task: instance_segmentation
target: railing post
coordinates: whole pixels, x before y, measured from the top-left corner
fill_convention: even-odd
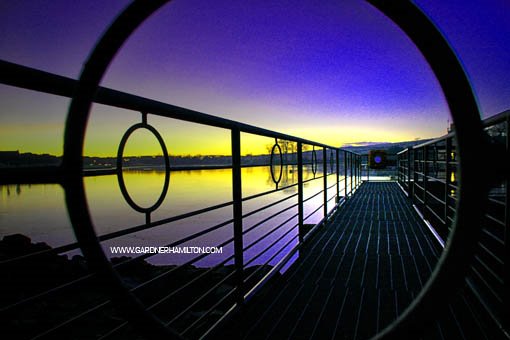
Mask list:
[[[410,146],[407,151],[407,160],[408,158],[407,165],[407,169],[408,189],[408,194],[411,199],[414,197],[412,197],[413,193],[413,190],[411,182],[411,171],[412,167],[414,170],[414,165],[412,162],[412,149]]]
[[[427,200],[427,186],[428,166],[428,147],[429,146],[425,145],[422,150],[423,160],[423,167],[422,171],[423,175],[423,215],[426,216]]]
[[[357,188],[358,182],[358,155],[354,155],[354,187]]]
[[[339,203],[340,199],[340,195],[339,194],[340,190],[339,185],[339,173],[340,165],[339,160],[340,150],[338,149],[336,149],[336,189],[336,203]]]
[[[445,204],[444,211],[444,215],[445,227],[448,228],[448,213],[449,193],[449,182],[451,174],[449,173],[451,172],[450,165],[451,143],[451,139],[450,138],[446,138],[445,153],[445,185],[444,200]]]
[[[419,167],[418,167],[416,162],[419,162],[419,160],[417,156],[418,152],[418,149],[413,149],[413,200],[412,200],[414,204],[414,199],[415,195],[418,176],[417,171]]]
[[[348,151],[344,150],[344,191],[345,199],[347,199],[348,195],[347,190],[348,186],[347,185],[347,152]]]
[[[361,164],[359,155],[356,155],[356,186],[357,188],[360,182],[360,166]]]
[[[298,206],[299,240],[300,243],[303,242],[304,236],[304,215],[303,192],[303,164],[302,147],[302,143],[298,141],[297,146],[297,152],[298,174]]]
[[[350,160],[350,192],[352,195],[353,187],[353,154],[351,153],[349,154]]]
[[[366,165],[367,175],[367,182],[369,182],[369,173],[370,169],[369,164],[369,158],[367,154],[367,161]]]
[[[232,185],[233,207],[233,217],[234,221],[233,225],[234,243],[234,261],[236,273],[235,277],[236,281],[236,300],[239,306],[244,304],[244,278],[243,269],[244,265],[243,246],[243,232],[242,209],[242,193],[241,170],[241,156],[240,133],[240,129],[232,129],[231,134],[232,171]]]
[[[398,169],[397,175],[397,179],[398,183],[403,184],[405,181],[404,170],[403,170],[405,166],[402,164],[405,164],[403,160],[403,154],[398,154],[397,157],[397,171]]]
[[[323,191],[324,205],[323,209],[324,211],[324,216],[325,218],[328,214],[327,203],[328,199],[327,190],[327,151],[326,147],[323,147],[323,181],[324,193]]]
[[[358,155],[358,185],[362,184],[361,183],[361,163],[362,165],[361,155]]]

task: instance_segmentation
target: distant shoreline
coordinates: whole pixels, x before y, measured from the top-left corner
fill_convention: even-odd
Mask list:
[[[170,171],[184,171],[207,170],[215,170],[230,169],[233,167],[230,165],[184,165],[182,166],[170,166]],[[99,168],[97,169],[83,169],[83,175],[88,177],[95,176],[117,174],[117,168],[113,168],[103,169]],[[133,167],[127,167],[123,170],[130,171],[164,171],[164,167],[160,166],[156,167],[138,166]],[[269,164],[248,164],[246,165],[242,165],[241,168],[264,167],[269,167]],[[284,166],[295,166],[298,164],[284,164]],[[307,162],[302,165],[311,165],[311,163]]]

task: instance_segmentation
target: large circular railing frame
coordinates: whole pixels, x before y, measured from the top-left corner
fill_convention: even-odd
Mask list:
[[[485,191],[485,185],[479,164],[480,159],[475,158],[476,152],[485,145],[478,108],[468,80],[456,56],[435,26],[415,5],[407,1],[388,1],[368,0],[400,27],[410,37],[429,63],[441,85],[447,101],[457,130],[458,154],[460,166],[459,195],[454,223],[445,249],[429,280],[414,301],[395,321],[374,338],[381,339],[407,338],[411,332],[424,328],[426,321],[436,316],[429,311],[439,312],[449,296],[462,282],[472,257],[480,227],[481,209],[471,209],[481,205],[481,198]],[[136,28],[168,0],[136,0],[119,15],[95,46],[82,71],[67,117],[64,142],[63,168],[67,176],[63,183],[66,195],[66,201],[70,217],[77,239],[91,267],[102,276],[114,301],[129,320],[148,336],[155,338],[160,337],[180,338],[179,334],[165,327],[153,313],[148,312],[138,299],[127,288],[112,267],[97,238],[89,212],[82,177],[82,165],[84,138],[92,101],[102,78],[116,53]]]

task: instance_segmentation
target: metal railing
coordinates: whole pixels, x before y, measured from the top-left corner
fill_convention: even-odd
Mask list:
[[[509,174],[500,175],[501,169],[493,169],[487,164],[485,173],[479,175],[490,177],[491,187],[484,207],[473,207],[473,209],[484,209],[483,226],[471,271],[466,281],[468,286],[496,327],[509,330],[508,314],[505,310],[510,303],[509,294],[510,281],[509,277],[510,267],[509,252],[510,248],[509,229]],[[458,168],[457,149],[454,131],[442,137],[401,151],[398,155],[398,182],[413,203],[416,209],[426,221],[443,247],[455,218],[458,187],[457,172]],[[483,121],[484,129],[490,142],[490,150],[484,150],[496,166],[508,170],[509,150],[510,111],[506,111]],[[487,158],[480,156],[480,162]]]
[[[226,208],[231,209],[232,217],[165,245],[173,247],[186,244],[224,228],[232,228],[232,237],[218,242],[217,247],[230,247],[234,250],[211,267],[200,270],[190,270],[191,266],[210,254],[200,254],[179,265],[147,269],[138,283],[124,284],[141,303],[143,311],[154,314],[162,324],[175,332],[176,337],[201,337],[209,334],[236,309],[240,307],[248,300],[295,256],[301,246],[361,184],[361,158],[358,154],[323,144],[178,107],[149,99],[102,87],[97,92],[93,102],[140,113],[140,122],[129,128],[120,142],[115,172],[122,194],[130,206],[144,216],[145,223],[127,226],[119,230],[98,235],[96,242],[100,243],[161,226],[169,227],[172,223]],[[160,208],[168,191],[168,176],[172,170],[165,144],[157,129],[149,123],[153,116],[165,117],[229,130],[231,138],[231,154],[232,200],[174,216],[156,218],[154,213]],[[103,273],[89,272],[71,275],[50,286],[42,286],[29,294],[20,294],[8,301],[3,301],[0,311],[8,329],[20,338],[53,338],[58,335],[68,336],[81,325],[83,332],[88,328],[83,326],[90,320],[102,320],[91,331],[95,337],[103,339],[130,331],[130,324],[114,312],[115,301],[101,287]],[[157,202],[149,208],[141,208],[131,198],[124,184],[122,164],[124,146],[131,133],[137,129],[147,129],[155,135],[163,151],[165,178],[164,187]],[[243,197],[241,133],[275,138],[269,166],[275,189]],[[76,87],[75,80],[0,60],[0,83],[20,88],[71,98]],[[64,164],[58,167],[15,169],[0,169],[0,184],[47,183],[61,184],[66,189],[66,169]],[[1,259],[0,265],[3,271],[33,270],[33,265],[52,257],[91,246],[76,242],[65,245]],[[287,165],[298,171],[297,181],[280,186],[283,164],[273,164],[281,157],[280,141],[296,143],[295,163]],[[139,271],[148,266],[145,261],[155,255],[149,253],[129,258],[122,258],[111,265],[120,278],[135,270]],[[250,211],[245,210],[245,203],[289,189],[298,189],[294,193]],[[54,314],[48,304],[50,300],[81,300],[67,304],[76,307],[72,310]],[[305,197],[304,187],[307,183],[323,179],[321,190]],[[272,227],[250,243],[245,243],[246,235],[264,225]],[[306,215],[304,207],[317,197],[322,197],[321,203]],[[261,244],[265,246],[257,253],[247,259],[246,252]],[[322,210],[321,220],[311,226],[307,222]],[[304,179],[303,172],[306,167],[311,167],[314,178]],[[244,220],[259,215],[259,220],[248,227]],[[263,257],[268,259],[255,267],[255,261]],[[304,145],[312,147],[312,152],[305,153]],[[23,277],[30,277],[33,273],[23,273]],[[38,318],[44,321],[37,323],[31,321]],[[94,258],[87,258],[86,262],[94,262]],[[268,211],[277,207],[277,211]]]

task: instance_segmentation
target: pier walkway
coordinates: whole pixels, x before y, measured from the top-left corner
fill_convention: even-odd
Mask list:
[[[411,204],[396,182],[365,182],[349,200],[343,205],[328,224],[322,228],[299,254],[299,258],[275,284],[269,285],[244,308],[226,328],[226,332],[237,338],[256,339],[284,339],[288,338],[319,339],[365,339],[374,335],[398,316],[420,290],[428,278],[440,255],[442,248],[415,211]],[[483,339],[488,337],[471,311],[470,302],[460,293],[449,309],[424,338],[429,339]]]

